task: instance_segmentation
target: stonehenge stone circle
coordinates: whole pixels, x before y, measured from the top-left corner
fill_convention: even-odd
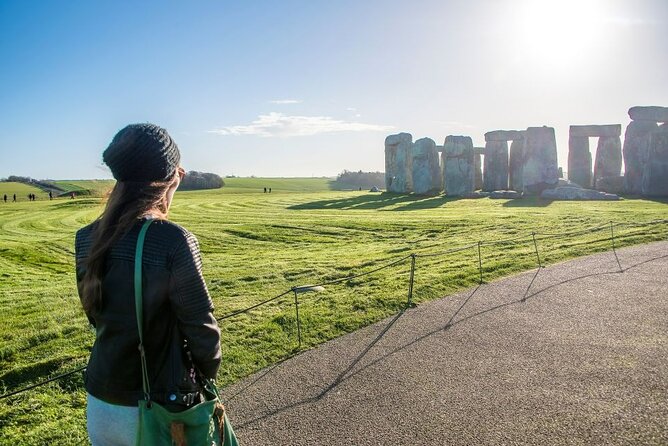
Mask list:
[[[589,138],[586,136],[575,136],[571,133],[569,137],[568,168],[568,179],[581,186],[587,188],[591,187],[592,179],[592,158],[589,146]]]
[[[441,169],[439,163],[439,156],[437,151],[435,142],[429,138],[423,138],[413,142],[412,157],[412,166],[413,192],[420,195],[439,194],[442,188],[442,178]]]
[[[475,189],[475,159],[472,139],[467,136],[454,136],[450,135],[445,138],[443,156],[443,174],[445,190],[446,194],[450,196],[462,196],[472,193]]]
[[[668,107],[652,106],[636,106],[630,108],[628,112],[630,118],[634,121],[645,121],[664,122],[668,122]]]
[[[524,158],[522,178],[523,188],[524,192],[532,194],[539,194],[545,189],[554,188],[558,183],[558,167],[556,141],[554,128],[545,126],[541,127],[529,127],[526,131],[524,151]]]
[[[509,157],[507,140],[492,140],[486,142],[484,157],[483,180],[483,190],[488,192],[508,189],[508,161]]]
[[[398,133],[400,134],[389,135],[385,140],[385,174],[386,190],[390,192],[403,193],[411,192],[412,188],[412,168],[411,164],[412,158],[412,135],[408,133]]]
[[[619,176],[621,174],[622,162],[622,146],[619,136],[607,136],[605,137],[600,137],[599,140],[596,155],[596,159],[594,167],[594,186],[596,185],[598,180],[605,177]]]
[[[446,195],[476,198],[485,196],[504,197],[517,197],[529,194],[537,194],[550,199],[617,199],[619,193],[649,196],[668,196],[668,107],[650,106],[639,106],[629,108],[628,113],[632,120],[626,129],[623,145],[621,139],[621,125],[571,125],[569,131],[568,180],[560,179],[563,173],[558,165],[555,132],[551,127],[530,127],[525,130],[496,130],[485,133],[485,147],[474,147],[470,136],[446,136],[444,146],[437,146],[431,138],[423,138],[413,143],[411,133],[402,133],[386,136],[385,145],[386,190],[397,193],[436,194],[445,189]],[[599,138],[594,163],[588,139],[592,137]],[[620,174],[624,164],[624,175]],[[474,192],[481,189],[485,192]]]
[[[524,160],[524,135],[522,138],[513,140],[510,146],[509,161],[509,185],[510,189],[519,192],[523,191],[523,187],[522,176]]]

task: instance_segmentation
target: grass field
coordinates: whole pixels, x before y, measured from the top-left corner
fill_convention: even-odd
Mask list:
[[[609,230],[569,237],[563,233],[616,222],[637,223],[668,218],[668,204],[659,201],[627,200],[616,202],[548,202],[535,199],[515,200],[461,200],[353,192],[329,191],[329,179],[231,179],[223,190],[178,192],[169,218],[193,231],[201,243],[205,275],[217,312],[221,316],[279,294],[295,286],[322,282],[368,271],[413,253],[438,253],[454,247],[521,236],[517,241],[482,246],[482,261],[485,281],[535,267],[536,261],[531,232],[535,230],[542,260],[547,263],[610,249]],[[0,205],[0,340],[0,394],[84,365],[94,337],[81,311],[74,284],[73,233],[96,217],[102,209],[99,197]],[[410,258],[395,266],[364,277],[326,286],[324,292],[299,295],[304,349],[398,312],[406,303]],[[85,395],[79,375],[0,401],[0,444],[85,444]],[[223,359],[218,381],[226,385],[294,353],[297,347],[296,321],[292,294],[284,298],[221,322]],[[414,302],[438,298],[478,282],[477,247],[444,256],[417,258],[414,293]],[[617,246],[667,238],[668,224],[648,228],[616,227]],[[272,187],[272,194],[262,193],[263,187]],[[544,232],[563,236],[548,238]]]

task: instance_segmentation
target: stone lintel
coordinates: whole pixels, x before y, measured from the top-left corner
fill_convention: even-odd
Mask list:
[[[474,147],[474,154],[479,155],[484,155],[485,147]]]
[[[660,122],[668,122],[668,107],[656,106],[634,106],[629,109],[628,114],[632,120],[640,120]]]
[[[524,139],[524,131],[512,130],[496,130],[485,133],[485,142],[494,141],[508,141],[519,140]]]
[[[611,124],[607,125],[571,125],[570,127],[569,136],[574,137],[594,137],[621,136],[621,124]]]

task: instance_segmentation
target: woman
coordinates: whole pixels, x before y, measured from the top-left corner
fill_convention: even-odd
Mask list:
[[[138,401],[142,398],[142,377],[133,283],[135,247],[140,227],[146,219],[154,219],[146,235],[143,256],[143,330],[152,399],[173,411],[181,411],[199,402],[199,387],[197,370],[208,378],[215,379],[220,362],[220,332],[213,314],[213,306],[201,272],[201,260],[197,240],[190,232],[166,219],[175,192],[185,173],[180,166],[180,151],[166,130],[151,124],[132,124],[119,131],[102,156],[117,182],[112,191],[103,214],[93,223],[79,230],[76,235],[77,285],[83,308],[90,322],[97,331],[85,378],[85,387],[88,393],[87,428],[93,445],[134,445],[138,421]]]

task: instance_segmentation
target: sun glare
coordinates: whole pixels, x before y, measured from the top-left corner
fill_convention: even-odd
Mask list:
[[[587,55],[588,51],[592,50],[601,39],[602,7],[599,3],[593,0],[532,0],[526,2],[518,12],[519,25],[517,29],[518,33],[518,49],[524,52],[526,57],[533,61],[557,65],[576,61]]]

